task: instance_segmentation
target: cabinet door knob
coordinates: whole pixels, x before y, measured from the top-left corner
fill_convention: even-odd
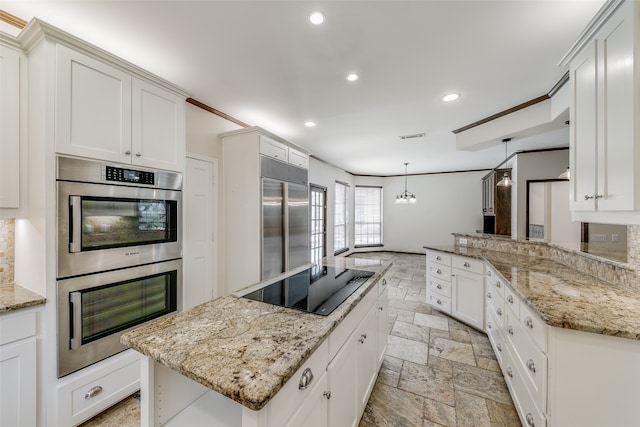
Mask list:
[[[438,274],[442,274],[442,271],[439,269],[437,269],[436,272]]]
[[[487,294],[487,298],[490,299],[492,298],[492,296],[491,292],[488,292]]]
[[[495,285],[497,288],[501,288],[501,283],[498,281],[496,281]]]
[[[488,329],[492,329],[492,325],[491,322],[487,322],[487,327]]]
[[[306,368],[303,372],[300,379],[299,384],[299,388],[300,390],[304,390],[308,388],[312,381],[314,377],[312,372],[310,368]]]
[[[602,195],[595,194],[594,197],[596,200],[605,197]]]
[[[138,157],[141,157],[141,152],[136,152],[136,154],[134,154]]]
[[[499,316],[503,316],[501,315],[503,314],[501,308],[498,308],[497,311],[496,311]]]
[[[434,258],[437,260],[441,260],[441,258],[439,255]]]
[[[331,391],[324,391],[323,394],[324,398],[325,396],[328,401],[331,397]]]
[[[514,334],[513,327],[511,326],[509,326],[508,329],[507,328],[509,334],[512,335]]]
[[[442,303],[440,299],[437,299],[436,303],[437,301],[437,304],[441,305]]]
[[[585,200],[594,199],[594,196],[585,195],[584,198]]]
[[[502,352],[502,346],[499,342],[496,346],[497,349],[501,352]]]
[[[509,295],[507,298],[507,300],[508,302],[513,304],[514,300],[512,295]]]
[[[487,276],[491,277],[492,276],[492,272],[491,271],[487,271]]]
[[[468,268],[469,266],[470,268],[470,264],[468,262],[464,262],[463,266]]]
[[[441,290],[442,288],[442,287],[439,283],[438,285],[437,283],[436,288]]]
[[[130,150],[126,150],[125,153],[126,155],[130,155],[131,153],[131,151]]]
[[[383,306],[379,306],[378,308],[381,312],[382,311],[384,310]]]
[[[382,283],[383,286],[386,286],[387,285],[387,281],[386,278],[383,278]]]
[[[511,367],[507,367],[506,371],[508,376],[511,378],[513,378],[513,372]]]

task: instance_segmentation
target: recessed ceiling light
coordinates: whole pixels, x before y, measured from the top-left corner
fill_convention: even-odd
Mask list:
[[[317,25],[319,25],[323,23],[325,19],[325,17],[323,13],[319,11],[313,11],[309,16],[309,20],[312,24]]]
[[[359,75],[355,73],[350,73],[346,78],[347,80],[351,82],[355,81],[359,79]]]
[[[445,95],[442,99],[442,101],[447,102],[451,102],[456,100],[460,98],[460,94],[458,93],[452,93]]]
[[[312,121],[308,121],[303,124],[307,127],[315,127],[316,125],[316,123]]]

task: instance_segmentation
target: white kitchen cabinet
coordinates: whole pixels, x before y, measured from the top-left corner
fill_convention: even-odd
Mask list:
[[[328,406],[328,414],[329,426],[343,426],[347,427],[357,425],[358,417],[358,404],[359,400],[357,394],[358,386],[355,375],[357,371],[357,357],[355,357],[358,343],[354,336],[350,336],[328,366],[327,370],[328,374],[329,388],[331,395]]]
[[[37,309],[25,309],[16,312],[0,315],[0,379],[0,426],[31,427],[36,426],[38,397],[37,362],[38,347],[37,340],[37,331],[38,317],[43,314]]]
[[[574,221],[631,224],[640,224],[640,123],[640,99],[637,95],[640,85],[640,68],[634,65],[634,59],[640,58],[640,3],[632,0],[608,2],[584,34],[589,35],[577,41],[577,47],[565,55],[562,64],[570,64],[570,79],[572,91],[572,99],[570,109],[570,129],[571,207]]]
[[[59,153],[170,170],[182,171],[185,156],[184,99],[173,92],[142,80],[116,65],[92,57],[60,44],[56,44],[56,122],[55,151]]]
[[[480,330],[484,330],[484,262],[479,260],[457,256],[452,257],[452,279],[453,277],[451,315]]]
[[[480,330],[484,330],[485,325],[484,314],[485,310],[484,299],[484,262],[476,259],[455,255],[447,254],[443,252],[427,250],[427,303],[441,311]]]
[[[0,38],[0,217],[12,217],[21,216],[26,209],[27,195],[27,161],[26,120],[27,80],[26,82],[27,65],[26,56],[18,49],[10,45]]]
[[[263,223],[261,159],[268,158],[287,163],[290,149],[292,144],[258,127],[254,127],[221,134],[223,159],[222,166],[223,200],[222,204],[226,220],[223,237],[225,250],[224,294],[228,294],[265,279],[276,270],[263,272],[262,229]],[[288,172],[300,170],[292,167]],[[272,255],[277,251],[270,251]],[[304,175],[305,171],[300,171]]]
[[[378,305],[374,304],[370,309],[366,316],[363,320],[360,327],[356,332],[357,343],[357,379],[358,415],[355,420],[357,424],[363,412],[375,382],[378,369],[377,344],[376,340],[378,327],[377,318]],[[372,292],[377,291],[373,288]]]
[[[386,279],[384,277],[380,287],[381,292],[378,298],[376,306],[378,310],[376,314],[377,320],[377,365],[378,367],[382,365],[388,342],[389,325],[388,320],[388,296],[386,287],[387,283]]]

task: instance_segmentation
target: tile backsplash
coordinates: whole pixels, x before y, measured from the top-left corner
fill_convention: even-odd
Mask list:
[[[11,283],[15,282],[14,281],[14,219],[0,219],[0,284]]]

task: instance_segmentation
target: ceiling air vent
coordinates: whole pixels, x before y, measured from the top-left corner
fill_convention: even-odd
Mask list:
[[[424,132],[422,133],[411,134],[405,135],[401,135],[399,138],[403,140],[421,138],[426,137]]]

